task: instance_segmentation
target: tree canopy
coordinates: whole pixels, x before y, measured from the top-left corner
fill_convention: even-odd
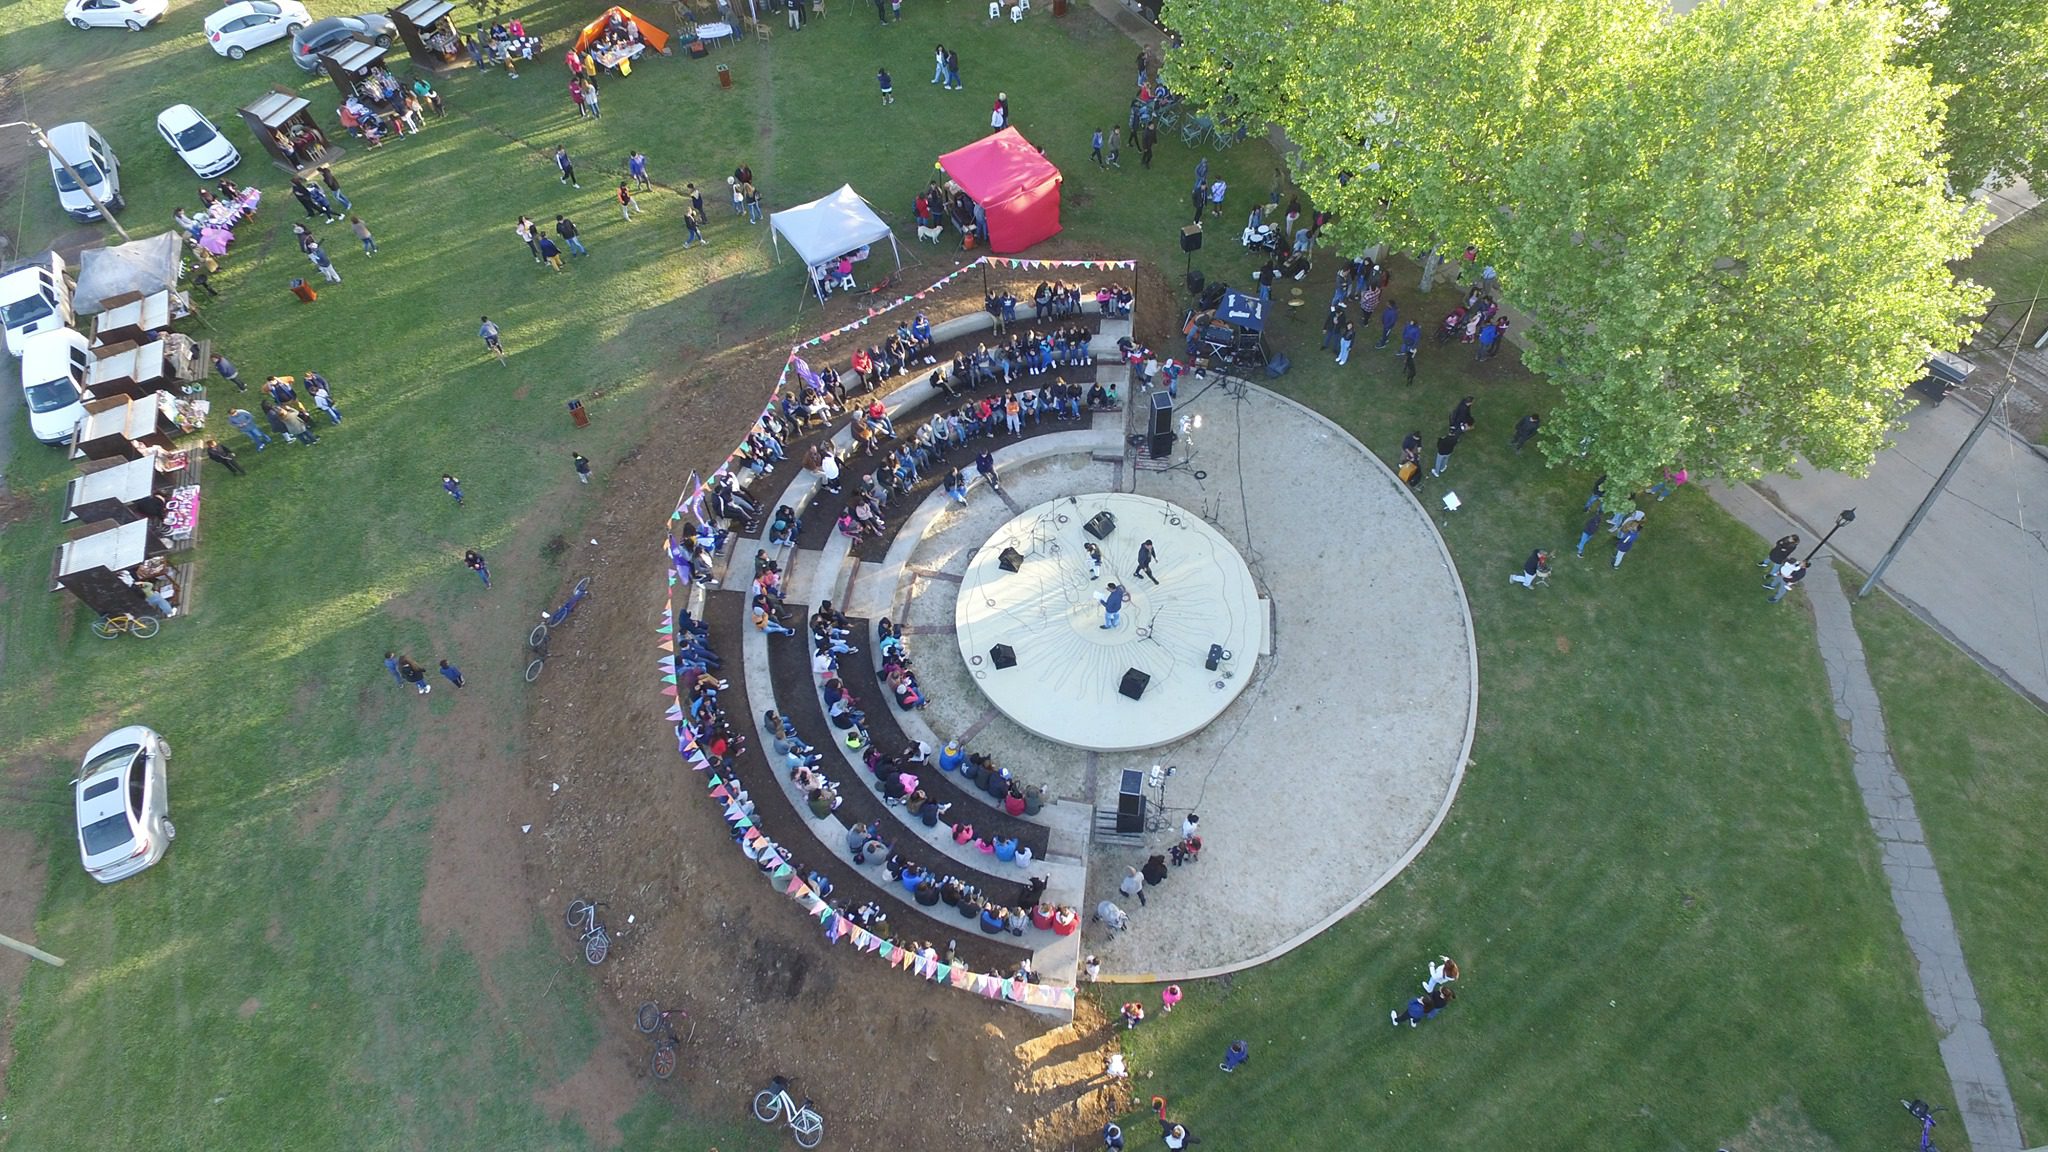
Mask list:
[[[1954,186],[1965,193],[1987,183],[1997,188],[2020,178],[2048,187],[2048,0],[1919,0],[1897,4],[1907,61],[1928,67],[1936,83],[1950,87],[1944,145]]]
[[[1701,475],[1751,476],[1805,458],[1822,467],[1861,472],[1878,451],[1931,347],[1958,347],[1984,296],[1946,268],[1974,245],[1982,213],[1951,191],[1943,161],[1945,91],[1912,59],[1902,18],[1888,7],[1789,0],[1724,0],[1675,16],[1658,3],[1534,0],[1505,9],[1471,0],[1368,0],[1330,5],[1277,0],[1171,0],[1166,18],[1184,37],[1167,76],[1203,105],[1277,122],[1299,149],[1292,166],[1303,190],[1338,218],[1324,238],[1342,252],[1384,241],[1412,251],[1477,243],[1498,268],[1509,303],[1526,313],[1524,361],[1560,386],[1541,444],[1553,464],[1573,460],[1610,473],[1616,491],[1640,487],[1676,462]]]

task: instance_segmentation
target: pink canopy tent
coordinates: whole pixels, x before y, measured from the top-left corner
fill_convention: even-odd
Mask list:
[[[942,169],[983,209],[987,220],[990,252],[998,254],[1017,253],[1060,232],[1059,220],[1061,173],[1012,127],[1006,129],[938,158]]]

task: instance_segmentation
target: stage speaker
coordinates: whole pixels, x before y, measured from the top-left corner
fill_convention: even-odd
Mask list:
[[[1230,290],[1229,285],[1224,282],[1216,282],[1207,285],[1200,293],[1199,309],[1205,311],[1213,311],[1220,306],[1224,297]],[[1227,326],[1221,330],[1226,333],[1232,331]]]
[[[1151,406],[1147,435],[1147,454],[1153,458],[1162,460],[1169,456],[1176,437],[1173,416],[1173,397],[1163,390],[1156,390],[1151,395]]]
[[[1291,366],[1289,359],[1282,353],[1275,352],[1265,368],[1269,377],[1277,378],[1285,375]]]
[[[1144,794],[1144,774],[1138,770],[1126,769],[1122,774],[1117,808],[1116,831],[1123,834],[1144,833],[1147,805],[1147,799]]]
[[[1192,253],[1201,249],[1202,245],[1203,231],[1202,224],[1194,223],[1184,227],[1181,231],[1181,248],[1184,253]]]
[[[1149,675],[1132,667],[1123,676],[1119,689],[1120,694],[1134,700],[1140,700],[1149,682]]]
[[[1105,510],[1099,512],[1084,524],[1084,531],[1096,540],[1103,540],[1113,533],[1115,526],[1115,518],[1109,511]]]
[[[999,565],[1002,570],[1015,573],[1019,571],[1024,560],[1024,556],[1013,547],[1005,547],[999,555]]]
[[[1006,644],[999,644],[992,646],[989,655],[991,661],[997,669],[1007,669],[1017,664],[1017,659],[1013,648]]]

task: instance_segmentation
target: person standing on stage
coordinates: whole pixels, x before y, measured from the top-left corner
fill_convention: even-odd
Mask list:
[[[1148,539],[1142,542],[1138,552],[1137,564],[1132,576],[1144,576],[1156,584],[1160,583],[1152,570],[1152,565],[1156,558],[1156,552],[1152,541]]]

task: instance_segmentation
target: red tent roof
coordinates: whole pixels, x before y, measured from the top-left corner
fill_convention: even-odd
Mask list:
[[[1006,129],[940,157],[939,163],[966,194],[980,204],[988,220],[990,251],[1001,254],[1021,251],[1059,232],[1060,189],[1063,179],[1059,171],[1013,128]]]
[[[1020,192],[1036,189],[1049,180],[1058,181],[1062,176],[1015,128],[1005,128],[997,133],[940,157],[938,162],[969,196],[986,207],[1004,202]]]

